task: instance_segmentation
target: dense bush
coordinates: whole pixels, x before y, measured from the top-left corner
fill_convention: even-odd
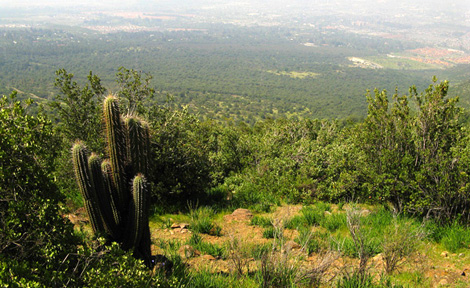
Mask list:
[[[28,104],[15,100],[14,92],[9,98],[4,96],[0,100],[0,157],[0,250],[2,266],[10,266],[11,279],[26,277],[35,283],[54,284],[53,282],[45,282],[44,271],[56,271],[48,273],[49,281],[60,279],[59,272],[67,270],[69,262],[63,260],[69,252],[74,250],[76,242],[71,224],[60,216],[61,210],[59,203],[62,197],[54,183],[52,176],[55,144],[51,123],[43,115],[31,116],[26,113]]]
[[[236,205],[258,205],[262,203],[278,204],[282,201],[291,202],[308,202],[317,199],[329,201],[348,201],[391,202],[397,212],[407,212],[425,216],[429,215],[444,221],[455,218],[468,219],[470,203],[469,191],[470,159],[469,139],[466,131],[459,121],[461,109],[456,106],[458,98],[447,98],[448,82],[439,83],[435,80],[422,94],[412,87],[409,95],[399,96],[396,92],[391,103],[386,91],[366,95],[369,105],[367,118],[361,123],[340,128],[336,122],[304,120],[266,120],[247,128],[234,127],[238,132],[229,145],[236,148],[225,149],[224,142],[218,151],[231,151],[219,157],[226,158],[234,151],[244,151],[235,157],[239,165],[228,174],[219,188],[227,194],[233,194]]]
[[[375,98],[368,96],[369,107],[368,116],[360,126],[359,139],[357,143],[364,152],[367,165],[363,165],[369,175],[367,183],[367,196],[376,199],[390,201],[397,211],[404,211],[417,213],[423,215],[431,214],[438,218],[450,219],[459,215],[469,217],[468,209],[470,202],[468,184],[468,159],[466,154],[468,142],[464,139],[466,132],[458,121],[461,111],[456,105],[458,98],[446,98],[448,87],[448,82],[437,83],[435,78],[434,83],[419,95],[415,88],[410,88],[410,95],[400,97],[395,93],[393,103],[390,107],[386,93],[375,91]],[[416,112],[412,113],[408,98],[416,100]]]
[[[202,124],[195,116],[188,113],[186,109],[176,109],[169,106],[159,106],[151,110],[149,114],[150,125],[153,132],[151,136],[152,153],[150,178],[155,184],[153,195],[154,201],[160,199],[166,201],[169,197],[173,203],[180,201],[185,205],[188,200],[196,201],[197,198],[202,196],[204,192],[212,186],[212,175],[213,169],[209,154],[214,150],[213,128],[209,125]]]

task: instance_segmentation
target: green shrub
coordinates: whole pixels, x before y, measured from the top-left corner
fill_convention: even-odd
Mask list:
[[[70,259],[64,260],[68,254],[76,252],[76,245],[79,241],[73,232],[73,227],[69,221],[61,216],[64,212],[59,203],[65,199],[59,192],[52,176],[57,145],[51,122],[42,114],[32,116],[27,113],[30,102],[23,102],[15,100],[16,92],[9,97],[0,97],[0,227],[0,254],[2,258],[11,260],[12,267],[17,268],[19,278],[29,279],[42,285],[60,285],[62,278],[53,274],[65,273],[74,267]],[[31,268],[31,275],[22,275],[22,267]],[[34,278],[34,273],[43,273],[51,278]]]
[[[424,230],[421,226],[415,224],[414,221],[403,218],[396,217],[392,223],[384,229],[384,237],[381,245],[383,258],[386,272],[389,274],[391,273],[402,264],[405,259],[409,257],[418,250],[418,247],[424,237],[426,236]]]
[[[42,269],[41,264],[37,263],[32,263],[24,261],[20,262],[0,256],[0,284],[4,287],[21,287],[42,288],[49,287],[45,282],[43,278],[49,272]],[[49,277],[52,275],[47,275]]]
[[[351,273],[353,274],[346,274],[336,282],[336,287],[339,288],[403,288],[404,286],[400,284],[393,283],[391,279],[387,277],[381,277],[377,284],[374,280],[374,276],[367,273],[362,275],[356,272]]]
[[[260,269],[257,274],[259,283],[261,283],[261,287],[295,287],[295,284],[298,271],[298,267],[295,265],[289,265],[275,255],[268,254],[261,258],[261,265]]]
[[[148,269],[141,260],[136,260],[131,254],[120,249],[118,245],[115,243],[111,246],[110,246],[108,251],[100,256],[93,254],[89,256],[93,262],[89,267],[84,267],[82,279],[84,286],[91,287],[149,287],[155,283],[163,282],[160,278],[152,279]]]
[[[444,230],[445,232],[446,227],[443,225],[441,225],[435,221],[431,219],[424,222],[424,227],[427,234],[427,238],[430,240],[434,241],[436,243],[440,243],[442,238],[445,236]]]
[[[364,225],[369,226],[372,230],[376,231],[380,231],[384,226],[387,226],[391,224],[394,218],[394,217],[393,213],[389,210],[383,207],[381,207],[376,211],[371,212],[368,216],[363,218]]]
[[[80,262],[86,264],[78,266],[81,270],[79,276],[80,286],[87,287],[165,287],[169,288],[178,287],[186,287],[180,283],[185,281],[165,273],[165,271],[157,269],[156,273],[152,273],[147,267],[144,262],[133,257],[132,253],[122,250],[117,243],[113,243],[109,246],[101,247],[100,252],[92,252],[96,249],[86,250],[82,250],[78,255]]]
[[[348,237],[338,237],[336,238],[331,238],[329,244],[329,248],[332,250],[341,251],[341,253],[351,258],[357,258],[358,256],[357,250],[352,239]]]
[[[151,137],[152,149],[151,172],[151,181],[159,184],[154,186],[152,193],[152,198],[173,205],[177,203],[183,206],[190,200],[200,199],[204,192],[209,190],[217,180],[218,168],[211,160],[211,152],[216,150],[216,138],[212,135],[217,133],[213,125],[201,123],[196,116],[189,114],[186,108],[181,109],[167,105],[156,105],[150,110],[148,118],[153,132]]]

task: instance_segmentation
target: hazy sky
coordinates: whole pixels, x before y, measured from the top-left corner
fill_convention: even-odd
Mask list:
[[[208,4],[213,3],[222,4],[220,3],[242,2],[251,3],[249,2],[263,3],[263,2],[269,5],[273,3],[273,1],[267,0],[246,0],[242,1],[224,0],[194,0],[190,1],[180,0],[102,0],[25,0],[0,0],[0,5],[12,7],[17,6],[26,6],[24,5],[35,6],[56,5],[65,6],[88,5],[104,4],[116,6],[126,6],[134,4],[142,4],[146,3],[153,4],[163,3],[167,4],[171,3],[177,6],[192,3],[201,3]],[[456,4],[470,9],[470,0],[361,0],[315,0],[311,1],[299,0],[291,0],[289,1],[281,1],[286,5],[295,2],[298,4],[303,2],[306,3],[312,2],[333,4],[334,3],[342,4],[362,2],[366,5],[373,5],[379,3],[389,3],[392,5],[397,2],[424,5],[431,5],[442,4],[439,6],[448,6]]]
[[[8,0],[0,0],[0,5],[5,6],[13,7],[18,6],[41,6],[58,5],[63,6],[86,5],[93,5],[97,3],[121,5],[125,3],[139,2],[131,0],[125,1],[103,0],[96,1],[88,0],[14,0],[16,1]]]

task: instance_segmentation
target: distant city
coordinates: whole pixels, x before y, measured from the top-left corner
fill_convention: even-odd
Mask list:
[[[125,31],[130,32],[181,29],[202,29],[211,24],[221,23],[245,26],[277,26],[304,30],[321,29],[346,31],[376,37],[417,41],[433,47],[451,48],[466,51],[470,50],[470,1],[392,1],[388,0],[374,1],[351,1],[347,0],[327,1],[290,1],[288,5],[283,1],[247,1],[177,1],[157,1],[150,3],[143,1],[101,1],[97,3],[90,1],[65,2],[50,1],[21,1],[8,4],[0,0],[0,6],[6,7],[0,14],[0,27],[28,27],[52,24],[78,26],[105,33]]]

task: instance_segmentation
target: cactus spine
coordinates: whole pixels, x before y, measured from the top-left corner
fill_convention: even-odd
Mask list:
[[[105,233],[110,241],[115,241],[121,244],[122,248],[128,250],[132,249],[135,256],[144,260],[146,264],[150,266],[151,246],[148,217],[149,203],[149,196],[148,185],[144,176],[147,172],[149,151],[149,130],[148,125],[137,117],[121,118],[117,98],[109,96],[104,100],[103,109],[106,132],[106,136],[109,159],[103,160],[96,154],[89,156],[83,143],[78,141],[72,148],[72,154],[77,182],[83,195],[94,233]]]

